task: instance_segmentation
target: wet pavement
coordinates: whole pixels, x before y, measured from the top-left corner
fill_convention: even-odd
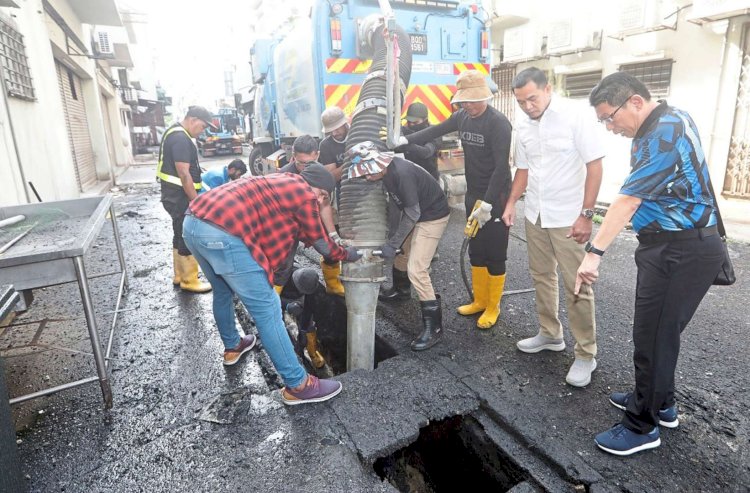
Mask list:
[[[111,363],[114,408],[104,412],[98,384],[92,384],[13,406],[20,453],[29,491],[142,492],[203,491],[319,491],[342,492],[433,491],[453,491],[450,487],[426,489],[413,468],[397,479],[383,480],[400,450],[454,425],[460,439],[446,440],[442,451],[444,470],[459,469],[465,448],[486,464],[505,458],[512,482],[492,490],[533,491],[750,491],[750,384],[746,352],[750,342],[748,259],[750,244],[734,242],[729,245],[740,281],[733,287],[712,287],[684,334],[676,378],[680,428],[662,431],[662,447],[624,459],[604,454],[595,447],[593,436],[618,421],[619,412],[606,401],[610,391],[630,390],[633,381],[631,327],[635,271],[632,256],[637,240],[626,231],[608,251],[596,289],[599,354],[599,366],[588,389],[570,388],[563,379],[573,359],[573,340],[566,331],[567,350],[560,353],[523,354],[514,347],[517,340],[537,333],[533,293],[505,296],[499,323],[489,331],[476,330],[474,317],[457,316],[454,308],[468,299],[460,276],[459,255],[463,226],[463,210],[454,210],[432,273],[436,291],[443,296],[445,338],[429,352],[413,353],[408,344],[421,328],[418,299],[378,307],[377,369],[338,374],[345,387],[341,395],[326,403],[289,408],[282,405],[277,394],[281,384],[261,347],[230,369],[221,365],[221,343],[211,315],[211,295],[190,295],[171,288],[170,222],[159,203],[157,185],[139,185],[119,190],[115,203],[130,279],[117,324]],[[96,373],[75,283],[35,290],[33,306],[0,333],[0,354],[4,359],[12,397]],[[333,372],[341,369],[344,301],[319,294],[320,339]],[[522,229],[514,228],[509,250],[507,290],[531,288]],[[93,278],[91,285],[102,334],[111,322],[117,288],[115,276]],[[113,271],[118,261],[107,223],[86,260],[90,275]],[[299,262],[313,264],[317,257],[305,251]],[[252,330],[242,311],[239,319]]]

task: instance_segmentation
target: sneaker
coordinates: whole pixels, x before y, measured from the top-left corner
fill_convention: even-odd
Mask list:
[[[672,429],[679,426],[678,414],[676,405],[671,406],[671,407],[659,410],[658,415],[659,421],[659,425]],[[609,400],[612,405],[617,408],[622,410],[626,410],[627,405],[631,397],[632,393],[619,392],[615,392],[610,395]]]
[[[256,343],[256,337],[253,335],[246,335],[241,340],[239,344],[234,348],[230,349],[224,351],[223,359],[223,364],[226,366],[232,366],[239,362],[242,356],[253,348]]]
[[[563,351],[565,348],[565,344],[563,339],[555,339],[549,338],[538,333],[536,336],[518,341],[516,345],[519,350],[526,353],[537,353],[544,350],[557,351]]]
[[[654,427],[652,431],[647,434],[639,434],[627,428],[621,424],[617,424],[609,430],[601,433],[595,437],[595,441],[598,447],[609,453],[620,456],[627,456],[637,452],[658,447],[661,444],[658,427]]]
[[[566,377],[566,382],[571,385],[577,387],[586,387],[590,382],[592,373],[597,367],[596,359],[587,360],[576,358],[569,371]]]
[[[283,403],[287,405],[296,405],[310,403],[322,402],[331,399],[340,393],[342,389],[342,384],[338,381],[326,379],[319,379],[312,375],[308,375],[308,378],[303,388],[296,391],[288,387],[284,388],[281,393]]]

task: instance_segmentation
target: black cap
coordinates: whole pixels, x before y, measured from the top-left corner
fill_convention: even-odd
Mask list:
[[[299,175],[312,187],[324,190],[330,194],[335,187],[335,181],[333,175],[322,165],[316,162],[317,163],[309,163]]]
[[[292,277],[295,286],[300,293],[304,295],[315,293],[319,285],[319,279],[316,270],[311,268],[302,268],[293,272]]]
[[[422,119],[428,119],[428,109],[423,103],[415,102],[410,105],[407,110],[406,116],[406,120],[410,122],[416,121]]]
[[[218,128],[213,122],[213,117],[211,113],[205,108],[201,106],[190,106],[186,115],[186,117],[192,117],[197,118],[204,122],[213,130],[218,130]]]

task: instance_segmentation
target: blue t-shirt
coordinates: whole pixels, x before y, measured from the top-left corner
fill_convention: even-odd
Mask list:
[[[638,233],[657,233],[663,231],[675,231],[706,227],[716,224],[713,199],[710,190],[708,168],[696,126],[690,116],[684,111],[669,106],[661,100],[659,106],[646,118],[633,140],[631,150],[631,173],[620,190],[621,194],[641,198],[642,202],[632,218],[633,229]]]
[[[228,183],[230,180],[228,172],[228,169],[225,165],[224,167],[211,170],[204,172],[201,176],[201,180],[204,185],[202,191],[204,191],[215,188],[221,185]]]

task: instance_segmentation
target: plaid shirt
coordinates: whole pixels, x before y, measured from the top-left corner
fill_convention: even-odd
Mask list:
[[[255,260],[266,272],[271,283],[273,271],[282,265],[290,253],[296,239],[308,246],[320,239],[327,241],[333,261],[346,259],[346,250],[329,239],[321,222],[318,201],[310,186],[299,175],[285,174],[274,174],[268,176],[239,179],[200,195],[190,203],[189,211],[196,217],[220,227],[228,233],[243,240]]]

